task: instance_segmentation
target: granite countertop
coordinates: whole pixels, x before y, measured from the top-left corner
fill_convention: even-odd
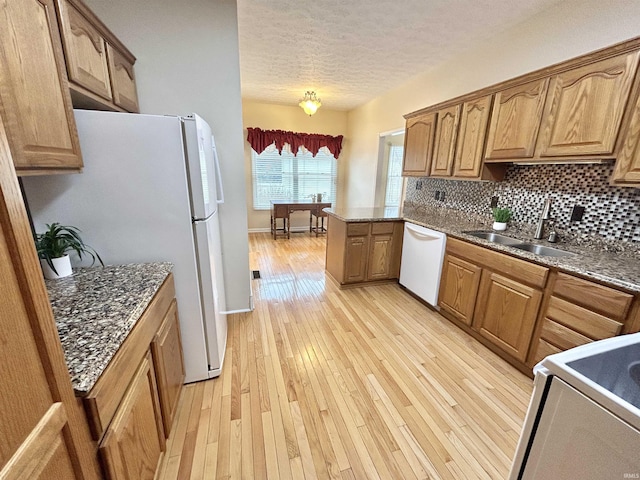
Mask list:
[[[633,292],[640,292],[640,262],[633,250],[612,252],[607,250],[605,246],[580,244],[575,242],[566,242],[550,243],[544,240],[534,240],[530,231],[510,227],[504,232],[497,232],[504,235],[537,244],[544,245],[576,253],[574,256],[558,257],[543,256],[495,243],[466,234],[463,232],[478,230],[491,231],[491,220],[479,220],[450,209],[421,207],[417,208],[405,207],[403,214],[403,219],[410,222],[440,231],[450,236],[480,245],[549,267],[553,267],[568,273],[572,273],[616,287],[623,288]]]
[[[88,393],[122,344],[166,278],[171,272],[173,267],[172,263],[148,263],[74,269],[73,275],[62,279],[45,281],[73,387],[77,396],[83,396]]]
[[[337,208],[333,207],[323,209],[323,211],[338,218],[339,219],[346,222],[358,222],[381,221],[398,221],[403,220],[400,207],[377,207]]]

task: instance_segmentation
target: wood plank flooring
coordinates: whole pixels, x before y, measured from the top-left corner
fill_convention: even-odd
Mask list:
[[[222,375],[216,379],[184,386],[177,416],[159,474],[160,479],[264,478],[275,479],[506,479],[532,389],[532,381],[395,284],[340,290],[324,275],[325,239],[297,233],[289,240],[273,241],[268,234],[250,234],[251,268],[260,270],[262,279],[252,280],[256,311],[230,317],[228,344]]]

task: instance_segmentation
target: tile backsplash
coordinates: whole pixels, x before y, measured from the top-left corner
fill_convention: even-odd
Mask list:
[[[640,242],[640,189],[615,187],[608,184],[613,168],[613,164],[579,164],[575,165],[513,165],[509,167],[504,181],[495,183],[438,179],[434,178],[408,178],[405,202],[418,205],[447,207],[470,214],[490,216],[491,196],[498,196],[498,206],[511,208],[513,214],[512,222],[523,224],[534,224],[538,221],[545,198],[553,199],[551,216],[555,218],[555,227],[564,234],[576,238],[596,237],[607,242]],[[570,221],[572,210],[575,205],[585,207],[582,221]],[[434,199],[436,192],[445,192],[443,201]]]

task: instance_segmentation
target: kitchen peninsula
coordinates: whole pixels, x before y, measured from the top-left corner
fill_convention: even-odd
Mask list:
[[[403,230],[403,223],[399,208],[329,208],[324,210],[328,215],[326,269],[328,273],[342,288],[366,284],[395,281],[399,275]]]

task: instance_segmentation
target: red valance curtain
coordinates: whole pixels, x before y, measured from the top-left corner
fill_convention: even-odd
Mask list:
[[[292,152],[295,156],[299,147],[303,146],[315,156],[321,147],[327,147],[334,157],[337,159],[341,151],[343,135],[335,136],[316,134],[300,133],[278,130],[263,130],[259,128],[248,128],[247,140],[254,151],[259,154],[263,152],[267,147],[274,143],[280,154],[285,143],[289,144]]]

